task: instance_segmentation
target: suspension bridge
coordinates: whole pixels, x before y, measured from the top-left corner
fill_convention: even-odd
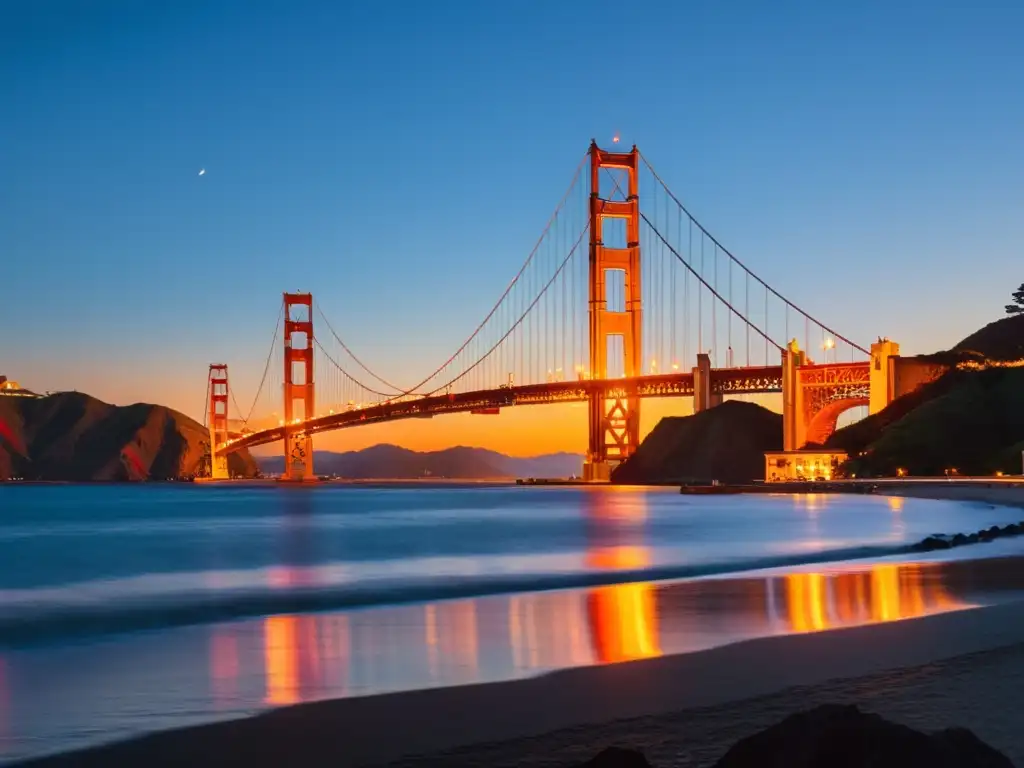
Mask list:
[[[718,405],[728,395],[782,393],[785,451],[826,440],[843,411],[862,405],[877,413],[898,394],[893,373],[899,350],[894,342],[880,339],[867,349],[817,319],[760,277],[697,220],[635,146],[627,152],[604,150],[592,142],[536,243],[494,305],[454,352],[411,385],[393,382],[376,373],[337,332],[310,293],[285,293],[258,389],[247,409],[240,408],[229,383],[226,364],[210,365],[207,386],[207,425],[210,430],[212,478],[228,478],[227,456],[235,450],[282,441],[287,481],[314,480],[312,437],[318,433],[399,419],[428,418],[458,412],[493,414],[510,407],[582,401],[588,408],[588,437],[584,480],[607,481],[613,467],[633,454],[640,442],[640,402],[651,397],[693,397],[695,413]]]

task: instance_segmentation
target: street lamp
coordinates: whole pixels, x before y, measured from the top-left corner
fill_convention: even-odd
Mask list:
[[[825,351],[825,361],[828,362],[828,351],[835,349],[835,341],[831,337],[827,337],[824,341],[822,346]]]

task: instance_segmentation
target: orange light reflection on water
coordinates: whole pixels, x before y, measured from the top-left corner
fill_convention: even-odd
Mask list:
[[[819,631],[859,623],[881,623],[901,620],[968,606],[947,593],[939,580],[940,572],[927,565],[908,563],[904,564],[877,564],[864,571],[826,574],[818,573],[795,573],[784,576],[784,585],[788,630],[797,633]]]
[[[661,655],[658,626],[657,591],[650,583],[637,582],[594,588],[587,593],[587,612],[597,660],[602,663],[615,663],[653,657]],[[612,526],[619,522],[637,523],[646,520],[646,497],[642,495],[621,496],[616,493],[592,493],[594,503],[590,512],[596,526]],[[603,570],[637,570],[650,564],[650,551],[642,542],[633,541],[627,544],[599,545],[591,547],[587,554],[587,564],[592,568]]]
[[[266,684],[266,703],[274,705],[287,705],[299,702],[297,650],[297,616],[272,616],[264,619]]]

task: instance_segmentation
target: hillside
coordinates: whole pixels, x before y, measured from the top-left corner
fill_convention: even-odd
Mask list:
[[[844,450],[852,457],[845,469],[862,476],[895,474],[897,469],[904,469],[912,475],[941,475],[952,467],[962,474],[990,474],[996,471],[1020,473],[1021,469],[1020,445],[1024,440],[1024,368],[991,367],[983,370],[952,370],[940,378],[895,401],[882,411],[834,433],[825,445]],[[987,362],[1004,362],[1024,359],[1024,316],[1010,316],[991,323],[946,351],[927,357],[952,364],[963,362],[983,365]]]
[[[612,481],[621,484],[640,484],[711,480],[739,483],[764,478],[764,452],[782,449],[782,416],[755,404],[732,400],[692,416],[663,418],[643,441],[635,454],[612,472]]]
[[[562,478],[581,474],[583,457],[573,454],[561,453],[529,458],[518,458],[479,448],[457,447],[431,452],[418,452],[392,445],[382,444],[358,451],[342,452],[315,451],[314,456],[314,469],[319,474],[358,479],[412,479],[426,476],[442,478],[469,479],[494,479],[535,477]],[[267,456],[256,459],[262,471],[269,474],[279,474],[283,468],[283,456]]]
[[[143,404],[120,407],[107,404],[82,393],[66,392],[42,398],[0,397],[0,479],[19,477],[32,480],[73,481],[113,481],[162,479],[195,474],[203,455],[203,443],[209,440],[208,431],[199,423],[180,413],[162,406]],[[257,467],[246,451],[240,451],[229,458],[233,473],[252,476]]]
[[[1008,316],[987,325],[955,345],[954,350],[977,353],[989,360],[1003,361],[1024,359],[1024,314]]]
[[[1024,440],[1024,368],[991,368],[979,371],[954,371],[923,389],[918,404],[897,418],[890,418],[886,412],[903,410],[898,400],[884,411],[860,423],[839,431],[829,441],[829,445],[844,448],[852,457],[846,470],[861,475],[894,475],[900,467],[912,475],[940,475],[953,467],[961,474],[991,474],[996,471],[1020,473],[1021,469],[1020,443]]]

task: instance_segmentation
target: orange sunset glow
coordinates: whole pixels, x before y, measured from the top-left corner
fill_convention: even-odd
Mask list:
[[[512,456],[526,457],[559,452],[582,453],[586,450],[587,430],[587,412],[585,403],[575,403],[505,408],[497,415],[478,415],[463,413],[437,416],[431,419],[410,419],[356,427],[318,434],[314,443],[316,450],[335,451],[339,452],[357,450],[384,443],[398,445],[415,451],[433,451],[461,445],[490,449]],[[662,418],[669,416],[687,416],[693,413],[692,397],[682,398],[651,398],[643,402],[641,413],[641,439],[647,435]],[[778,411],[777,395],[760,396],[752,395],[745,398]],[[271,444],[251,449],[256,455],[275,455],[280,452],[280,445]]]

